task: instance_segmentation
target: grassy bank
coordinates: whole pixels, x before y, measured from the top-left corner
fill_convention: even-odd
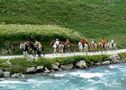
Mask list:
[[[75,68],[79,68],[83,69],[82,68],[77,66],[78,61],[84,61],[86,64],[87,69],[89,67],[105,65],[121,63],[126,62],[126,53],[120,53],[117,55],[103,55],[87,56],[77,56],[67,57],[51,58],[53,59],[47,58],[40,58],[36,59],[26,58],[21,58],[6,60],[0,60],[0,69],[4,71],[8,71],[12,74],[17,73],[21,73],[28,74],[27,72],[27,68],[31,68],[32,67],[36,68],[36,72],[37,72],[37,68],[38,66],[42,66],[44,68],[39,72],[43,73],[42,72],[44,73],[45,68],[46,68],[52,72],[53,72],[52,70],[56,71],[63,70],[70,70]],[[63,66],[65,66],[69,68],[70,65],[71,69],[63,69],[62,65]],[[82,62],[81,63],[82,65],[79,65],[83,67],[84,63],[82,64]],[[56,65],[56,68],[58,67],[58,69],[57,69],[53,69],[55,68]],[[71,66],[72,63],[72,68]],[[34,71],[33,73],[35,73]]]
[[[6,64],[2,64],[6,62],[6,60],[0,60],[0,66],[3,70],[7,70],[11,72],[12,73],[19,73],[21,72],[26,73],[26,69],[29,67],[34,67],[42,65],[43,66],[49,69],[49,71],[52,67],[52,63],[53,64],[57,62],[62,64],[63,65],[73,64],[75,66],[77,62],[81,60],[85,60],[85,63],[86,61],[88,67],[89,67],[93,64],[92,63],[102,62],[106,60],[106,58],[107,60],[109,56],[105,55],[98,55],[94,56],[75,56],[71,57],[57,58],[51,59],[45,58],[41,58],[37,60],[29,60],[25,58],[21,59],[22,58],[14,59],[10,60],[10,62],[12,65],[10,66]]]

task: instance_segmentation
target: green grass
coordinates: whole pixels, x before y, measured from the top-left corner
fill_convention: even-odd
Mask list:
[[[70,30],[66,28],[60,27],[56,25],[23,25],[13,24],[10,24],[6,25],[0,25],[0,38],[1,42],[3,40],[22,40],[29,39],[34,40],[38,38],[38,39],[42,40],[45,39],[43,40],[48,40],[50,38],[55,39],[57,37],[64,39],[68,37],[69,38],[75,40],[76,40],[82,37],[82,34],[78,33],[80,32],[75,32],[72,30]]]
[[[125,10],[126,6],[125,5],[126,1],[124,0],[99,0],[92,0],[94,1],[88,0],[26,0],[1,0],[0,3],[0,21],[1,23],[4,22],[8,24],[33,24],[44,24],[58,25],[72,29],[76,30],[84,34],[86,37],[91,38],[95,38],[103,36],[108,36],[112,34],[116,34],[121,33],[119,34],[126,33],[125,27],[126,25],[125,13],[126,14]]]

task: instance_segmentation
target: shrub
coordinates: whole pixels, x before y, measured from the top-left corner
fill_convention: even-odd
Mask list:
[[[120,53],[119,55],[121,59],[125,59],[126,57],[126,53]]]
[[[36,61],[35,62],[36,65],[42,65],[47,68],[50,69],[52,68],[52,64],[53,62],[52,61],[48,59],[41,58]]]

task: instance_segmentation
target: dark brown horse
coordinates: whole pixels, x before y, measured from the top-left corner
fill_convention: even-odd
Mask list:
[[[35,43],[29,42],[29,49],[30,47],[32,51],[32,55],[35,57],[37,54],[40,58],[42,53],[43,55],[44,56],[45,56],[45,52],[43,44],[41,48],[38,48],[38,47],[33,44]]]

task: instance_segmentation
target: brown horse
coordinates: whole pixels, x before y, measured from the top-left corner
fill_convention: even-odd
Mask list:
[[[72,43],[66,44],[66,42],[62,42],[62,43],[64,46],[64,51],[63,49],[64,53],[69,52],[69,53],[74,52],[74,44]]]

